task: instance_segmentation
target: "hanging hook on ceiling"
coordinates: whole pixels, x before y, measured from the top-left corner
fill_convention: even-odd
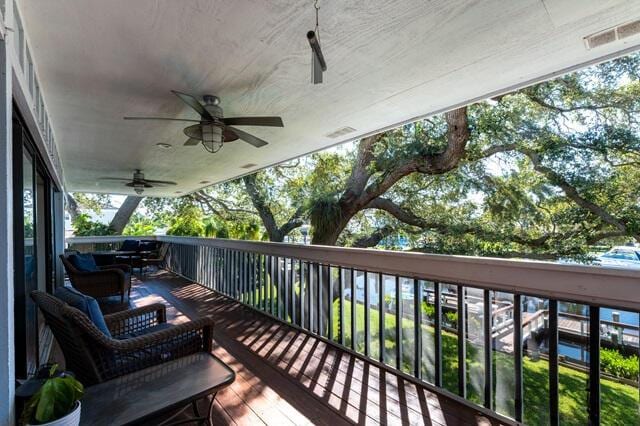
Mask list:
[[[318,3],[318,0],[314,0],[314,4],[316,21],[315,30],[319,39],[319,13],[320,7]]]
[[[319,21],[319,11],[320,7],[317,0],[314,0],[314,4],[316,20],[315,30],[307,32],[307,38],[312,50],[312,66],[311,71],[313,84],[317,84],[322,83],[322,73],[328,69],[322,53],[320,46]]]

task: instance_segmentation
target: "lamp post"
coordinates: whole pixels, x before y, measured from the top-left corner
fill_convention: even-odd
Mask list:
[[[310,225],[306,224],[303,224],[300,228],[300,230],[303,236],[303,244],[307,245],[307,236],[309,233]]]

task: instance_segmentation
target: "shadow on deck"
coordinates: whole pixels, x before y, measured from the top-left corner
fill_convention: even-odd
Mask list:
[[[411,424],[444,425],[499,424],[481,413],[457,402],[429,391],[321,341],[310,335],[287,326],[199,285],[164,271],[148,274],[142,281],[135,281],[130,303],[136,307],[156,302],[167,304],[168,321],[178,323],[196,317],[208,315],[215,317],[214,340],[214,353],[237,372],[236,380],[230,387],[219,393],[216,399],[214,424],[252,424],[295,425],[312,424],[338,426],[344,424]]]

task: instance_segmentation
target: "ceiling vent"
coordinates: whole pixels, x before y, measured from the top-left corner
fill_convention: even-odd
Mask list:
[[[345,135],[353,132],[357,130],[351,127],[347,126],[345,127],[341,128],[331,133],[325,135],[325,136],[333,139],[338,138]]]
[[[588,36],[584,38],[587,49],[591,49],[636,35],[640,34],[640,20],[635,21],[620,25]]]

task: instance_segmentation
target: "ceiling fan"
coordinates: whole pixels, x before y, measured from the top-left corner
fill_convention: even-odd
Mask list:
[[[223,109],[219,106],[220,100],[217,96],[209,95],[203,95],[204,104],[200,103],[194,96],[175,91],[171,91],[200,115],[200,120],[175,118],[151,117],[124,117],[125,120],[159,120],[189,122],[198,123],[184,128],[184,134],[190,138],[183,145],[188,146],[194,146],[201,143],[208,152],[215,153],[222,147],[223,143],[240,139],[258,148],[269,143],[246,132],[231,126],[237,125],[244,126],[259,126],[284,127],[281,117],[240,117],[224,118]]]
[[[127,178],[104,177],[98,178],[101,180],[110,181],[114,181],[127,182],[123,185],[134,188],[135,193],[139,195],[143,193],[145,188],[159,187],[177,185],[177,183],[170,181],[153,180],[149,179],[145,179],[144,174],[141,170],[137,169],[133,174],[133,179]]]

